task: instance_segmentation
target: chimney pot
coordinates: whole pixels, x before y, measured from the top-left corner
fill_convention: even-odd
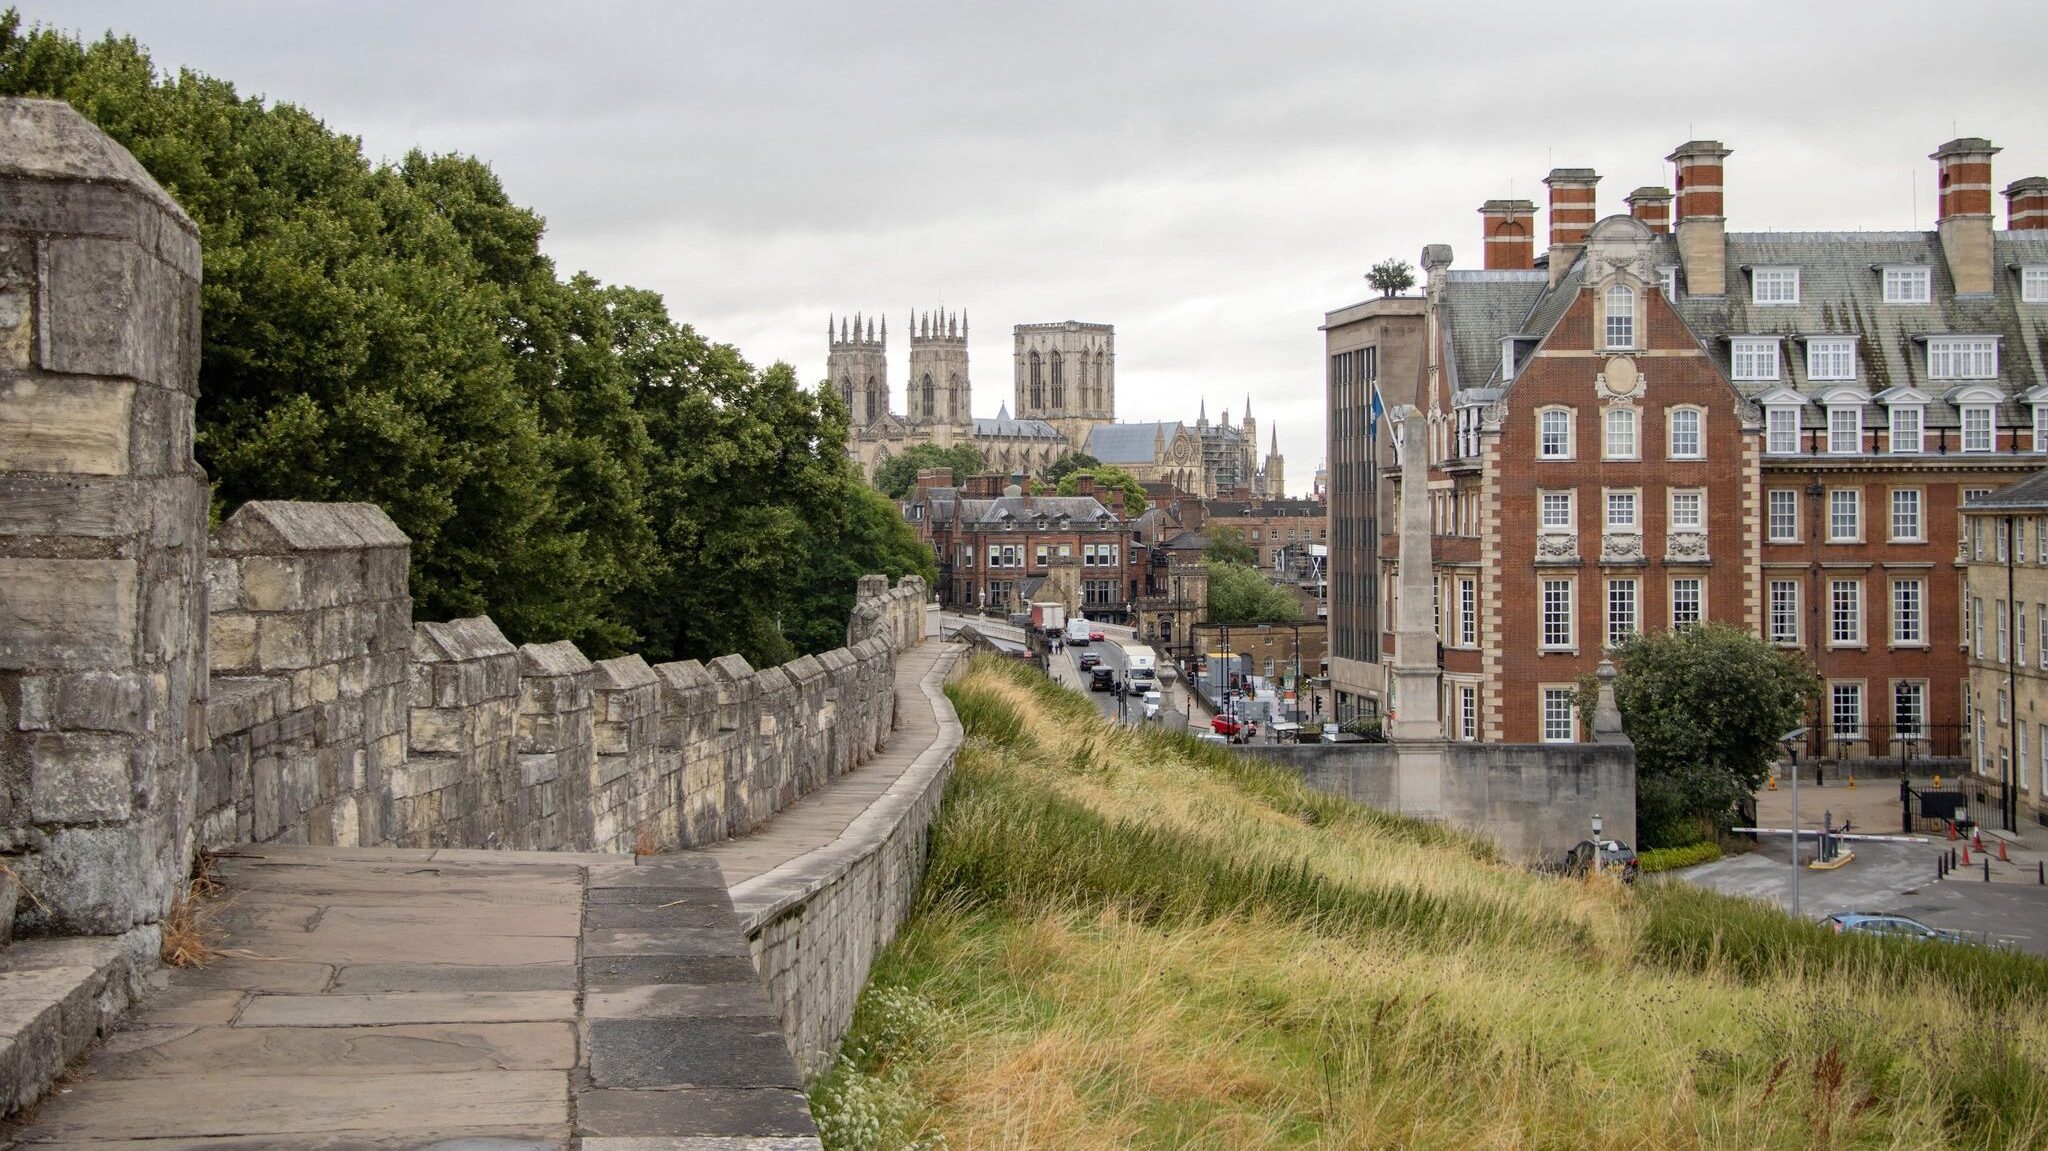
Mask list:
[[[1536,207],[1532,200],[1521,199],[1493,199],[1485,202],[1479,210],[1483,218],[1482,229],[1485,268],[1491,270],[1528,270],[1534,267],[1533,223]]]
[[[2048,230],[2048,177],[2027,177],[2015,181],[2008,185],[2004,192],[2008,202],[2008,230],[2015,231]]]
[[[1717,140],[1692,140],[1682,144],[1665,158],[1675,166],[1676,222],[1674,230],[1688,294],[1705,297],[1725,296],[1727,283],[1723,178],[1725,159],[1732,151]]]
[[[1992,157],[2000,150],[1984,138],[1965,137],[1942,144],[1929,158],[1936,161],[1938,170],[1938,200],[1937,229],[1957,295],[1986,295],[1993,291],[1992,208]]]
[[[1671,217],[1674,195],[1669,189],[1659,186],[1643,186],[1631,192],[1626,199],[1631,215],[1655,233],[1663,234],[1671,232]]]

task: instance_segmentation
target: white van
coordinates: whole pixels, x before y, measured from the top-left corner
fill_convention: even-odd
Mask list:
[[[1067,644],[1086,646],[1090,644],[1091,623],[1083,616],[1076,614],[1066,625],[1065,637]]]

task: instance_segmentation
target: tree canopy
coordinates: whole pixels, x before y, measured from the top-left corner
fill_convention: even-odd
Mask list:
[[[1098,464],[1093,467],[1071,470],[1058,479],[1056,489],[1059,494],[1065,496],[1078,495],[1083,478],[1091,478],[1099,489],[1117,490],[1122,493],[1122,514],[1125,519],[1135,519],[1146,511],[1147,500],[1141,484],[1131,473],[1120,467]]]
[[[161,75],[135,40],[110,36],[89,45],[54,29],[29,28],[12,9],[0,14],[0,95],[63,98],[133,153],[199,224],[205,267],[196,453],[212,478],[216,517],[253,498],[374,501],[413,539],[411,594],[422,619],[489,613],[514,641],[572,639],[595,657],[635,650],[654,660],[738,652],[758,665],[838,643],[858,573],[931,571],[931,560],[899,517],[881,517],[842,453],[846,418],[836,398],[800,387],[786,365],[762,370],[669,316],[659,295],[578,275],[563,279],[540,247],[545,221],[510,200],[491,168],[470,156],[410,154],[397,164],[371,164],[358,144],[297,107],[240,96],[230,83],[191,71]]]
[[[1100,460],[1084,452],[1071,452],[1056,460],[1044,470],[1041,477],[1046,484],[1056,487],[1068,474],[1079,471],[1094,469],[1102,466]]]
[[[1416,282],[1414,269],[1408,262],[1395,258],[1388,258],[1374,265],[1366,276],[1370,286],[1380,292],[1383,297],[1392,297],[1412,287]]]
[[[1208,532],[1209,542],[1204,551],[1204,559],[1212,565],[1229,564],[1255,568],[1257,558],[1255,552],[1245,540],[1241,530],[1229,527],[1219,527]]]
[[[1301,618],[1301,608],[1295,597],[1284,588],[1273,583],[1252,566],[1227,562],[1211,562],[1209,567],[1207,618],[1205,622],[1229,626],[1246,626],[1258,623],[1280,623],[1295,622]]]
[[[1614,651],[1616,702],[1637,756],[1638,836],[1649,846],[1679,845],[1697,840],[1731,812],[1738,801],[1760,787],[1781,750],[1781,736],[1807,722],[1820,689],[1819,679],[1803,654],[1777,650],[1755,636],[1720,622],[1673,632],[1634,636]],[[1581,707],[1590,707],[1598,688],[1592,683],[1580,684]]]
[[[892,499],[903,499],[913,487],[920,470],[940,467],[951,468],[956,485],[984,470],[984,455],[972,444],[958,444],[948,448],[925,442],[911,446],[900,455],[890,457],[876,470],[875,488]]]

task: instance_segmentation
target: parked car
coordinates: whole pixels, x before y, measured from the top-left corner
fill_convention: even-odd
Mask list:
[[[1090,687],[1091,691],[1103,692],[1110,691],[1114,685],[1114,674],[1111,668],[1097,666],[1091,670]]]
[[[1097,652],[1089,651],[1080,654],[1077,660],[1078,667],[1082,670],[1088,670],[1098,667],[1102,661],[1101,657]]]
[[[1572,848],[1566,857],[1565,870],[1570,875],[1585,875],[1591,870],[1597,849],[1600,871],[1605,872],[1618,872],[1624,884],[1633,884],[1639,876],[1639,864],[1637,855],[1629,845],[1613,840],[1601,840],[1597,845],[1591,840],[1584,840]]]
[[[1885,937],[1956,943],[1970,942],[1957,932],[1935,928],[1905,916],[1870,913],[1845,912],[1826,916],[1820,923],[1838,934],[1851,932]]]
[[[1090,629],[1088,637],[1091,642],[1100,642],[1104,641],[1105,636],[1103,631],[1099,629]]]

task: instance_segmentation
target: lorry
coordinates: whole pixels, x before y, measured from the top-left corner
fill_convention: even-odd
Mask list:
[[[1091,623],[1082,615],[1076,614],[1067,622],[1065,640],[1070,645],[1078,645],[1087,646],[1091,641]]]
[[[1066,625],[1065,609],[1063,604],[1056,602],[1034,602],[1029,605],[1030,627],[1038,634],[1051,638],[1057,638]]]
[[[1126,678],[1134,690],[1149,690],[1156,678],[1156,655],[1148,645],[1126,644],[1123,648]]]

